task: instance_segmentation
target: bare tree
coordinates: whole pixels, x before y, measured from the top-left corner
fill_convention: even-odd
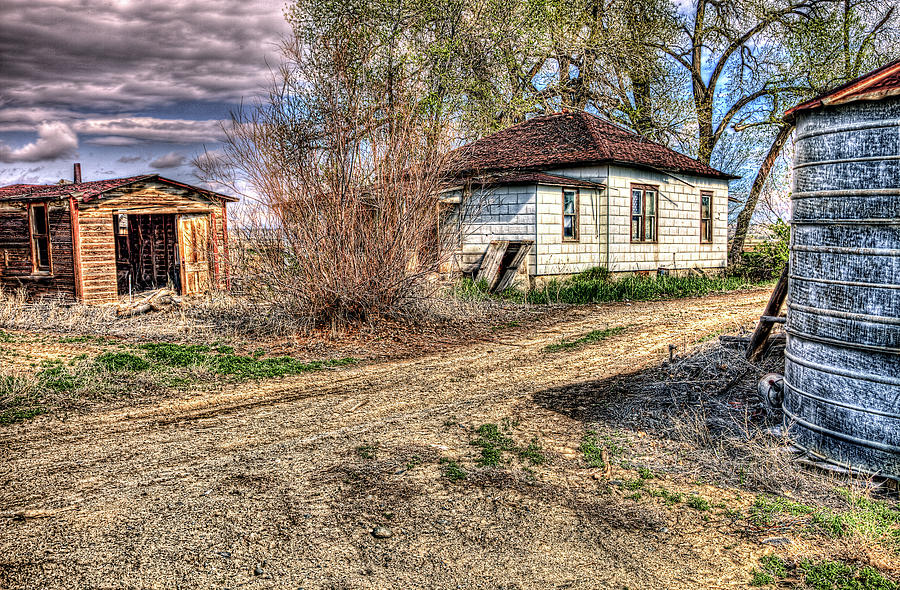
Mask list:
[[[380,68],[385,44],[369,42],[377,32],[364,19],[345,23],[343,32],[319,26],[305,28],[283,47],[284,60],[269,96],[233,115],[222,157],[195,161],[209,180],[228,184],[246,197],[239,229],[244,253],[239,271],[246,293],[320,325],[364,321],[384,314],[401,313],[430,288],[429,275],[437,270],[457,240],[447,231],[439,232],[441,193],[445,188],[446,142],[434,135],[417,109],[414,80]]]

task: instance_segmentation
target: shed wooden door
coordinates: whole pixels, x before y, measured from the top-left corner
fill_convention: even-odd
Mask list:
[[[178,239],[181,264],[182,294],[187,295],[203,293],[209,290],[210,282],[209,257],[209,214],[185,214],[178,217]]]

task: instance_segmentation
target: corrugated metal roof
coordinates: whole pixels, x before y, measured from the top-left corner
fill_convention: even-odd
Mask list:
[[[794,107],[786,112],[785,119],[790,121],[799,112],[827,106],[836,105],[865,100],[880,100],[890,96],[900,96],[900,60],[896,60],[828,92]]]
[[[66,198],[73,196],[82,202],[88,202],[97,198],[104,193],[138,181],[153,180],[191,190],[216,197],[231,202],[236,202],[237,198],[165,178],[155,174],[147,174],[130,177],[75,183],[48,185],[19,184],[0,187],[0,201],[21,201],[48,200]]]

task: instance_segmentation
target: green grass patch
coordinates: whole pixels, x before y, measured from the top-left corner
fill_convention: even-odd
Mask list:
[[[760,567],[752,570],[750,586],[758,586],[780,585],[783,580],[788,586],[795,587],[798,580],[807,588],[815,590],[900,590],[900,584],[889,579],[869,566],[859,567],[840,562],[803,560],[798,564],[789,563],[775,555],[766,555],[759,559]]]
[[[139,348],[144,351],[148,358],[157,363],[169,366],[180,367],[188,367],[202,364],[212,355],[209,355],[210,347],[202,345],[188,345],[172,343],[146,343],[140,345]]]
[[[821,507],[813,507],[786,499],[766,496],[758,496],[748,511],[748,520],[756,526],[767,527],[775,523],[780,515],[809,516],[811,526],[834,538],[855,537],[867,540],[900,553],[900,508],[897,504],[881,500],[874,500],[856,495],[846,490],[839,490],[847,505],[847,510],[837,510]]]
[[[804,581],[808,587],[818,590],[898,590],[898,585],[870,567],[857,568],[840,562],[826,561],[816,563],[805,559],[800,565],[799,569],[804,575]]]
[[[544,349],[545,352],[557,352],[565,350],[570,350],[597,343],[616,335],[625,330],[624,325],[615,327],[592,331],[578,338],[571,340],[563,340],[557,343],[547,345]]]
[[[17,375],[11,376],[0,376],[0,424],[5,425],[24,421],[46,412],[46,408],[41,402],[38,392],[36,379],[29,378]]]
[[[627,480],[622,484],[624,488],[632,491],[641,489],[645,487],[646,480],[639,478],[635,478],[637,479]]]
[[[41,414],[46,413],[47,409],[42,405],[34,403],[30,398],[22,397],[16,397],[2,403],[2,407],[0,407],[0,425],[7,425],[22,422],[30,419]]]
[[[209,373],[226,377],[231,380],[261,379],[287,376],[330,367],[337,367],[355,363],[354,359],[348,358],[305,362],[285,356],[263,358],[264,351],[257,351],[251,356],[235,355],[232,348],[221,346],[215,349],[202,345],[187,345],[168,343],[147,343],[134,348],[104,352],[91,359],[84,353],[65,361],[42,361],[37,367],[37,372],[27,377],[11,377],[0,379],[0,425],[23,421],[57,407],[63,402],[67,405],[77,404],[81,400],[106,397],[139,396],[154,392],[188,387],[200,380],[210,381]]]
[[[464,469],[461,468],[457,462],[443,457],[440,462],[444,468],[443,470],[444,476],[453,481],[457,481],[465,479],[468,476]]]
[[[259,379],[283,377],[330,367],[344,366],[355,363],[355,359],[347,358],[305,362],[287,356],[269,357],[263,358],[265,351],[258,349],[248,356],[234,354],[229,347],[219,347],[216,351],[204,345],[187,345],[171,343],[146,343],[139,347],[150,360],[158,364],[173,367],[193,367],[204,368],[214,373],[235,377],[239,379]]]
[[[481,452],[475,463],[481,466],[499,466],[503,461],[503,453],[507,452],[518,456],[521,460],[530,462],[533,466],[545,463],[545,458],[541,451],[541,447],[536,437],[531,440],[527,446],[519,447],[508,433],[514,428],[517,423],[511,420],[505,419],[501,425],[490,423],[483,424],[476,429],[477,438],[471,441],[472,445],[480,447]]]
[[[671,492],[663,488],[655,489],[648,493],[653,497],[661,498],[667,506],[672,506],[681,503],[684,499],[684,495],[680,492]]]
[[[700,511],[710,511],[711,509],[710,503],[704,498],[698,495],[693,495],[693,494],[688,497],[686,501],[686,505],[691,508]]]
[[[754,503],[748,510],[748,516],[749,520],[753,525],[764,528],[773,525],[777,519],[778,515],[785,514],[795,516],[807,515],[813,513],[816,509],[812,507],[783,498],[766,496],[760,495],[755,499]]]
[[[109,371],[129,371],[133,372],[142,371],[149,369],[151,365],[147,360],[139,356],[125,352],[109,352],[99,355],[95,360],[97,365]]]
[[[637,470],[639,477],[644,480],[649,480],[655,478],[655,474],[649,469],[645,467],[638,467]]]
[[[363,459],[368,460],[375,459],[378,451],[379,446],[378,442],[373,444],[367,444],[356,447],[356,452],[359,457]]]
[[[656,300],[700,296],[772,284],[772,279],[754,280],[741,276],[712,276],[636,275],[613,279],[605,268],[596,267],[571,277],[551,280],[543,288],[527,291],[508,289],[501,293],[488,294],[486,281],[474,281],[469,278],[461,279],[451,290],[450,295],[465,301],[502,300],[521,303],[540,304],[582,304],[606,302]]]
[[[527,447],[519,450],[519,455],[522,459],[527,460],[533,465],[539,465],[545,463],[545,458],[541,451],[541,447],[536,438],[529,442]]]
[[[550,304],[555,303],[582,304],[603,302],[656,300],[699,296],[751,287],[755,285],[740,277],[720,277],[656,275],[646,276],[636,275],[615,279],[610,278],[604,269],[592,269],[566,279],[552,280],[542,289],[529,292],[526,297],[527,302],[535,304]]]
[[[588,466],[598,468],[604,468],[609,460],[624,455],[624,448],[619,444],[610,436],[603,436],[592,430],[588,430],[583,436],[579,448],[581,451],[585,462]]]

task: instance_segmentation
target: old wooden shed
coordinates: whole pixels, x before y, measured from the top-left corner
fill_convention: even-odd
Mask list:
[[[56,185],[13,185],[0,188],[0,286],[9,291],[23,289],[30,298],[50,295],[79,300],[91,304],[113,302],[128,294],[168,286],[183,295],[203,293],[213,288],[225,288],[228,281],[226,204],[238,200],[233,197],[182,183],[153,174],[80,183],[80,173],[76,164],[76,182]]]

